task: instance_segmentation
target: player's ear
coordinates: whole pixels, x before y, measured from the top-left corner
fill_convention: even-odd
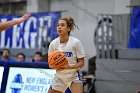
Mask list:
[[[70,32],[70,27],[68,27],[68,32]]]
[[[70,34],[70,30],[71,31],[69,26],[68,30],[68,34]]]

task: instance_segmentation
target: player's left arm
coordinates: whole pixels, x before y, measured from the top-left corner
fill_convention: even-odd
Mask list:
[[[68,64],[63,68],[71,69],[75,69],[82,68],[84,65],[84,57],[82,58],[78,58],[77,61],[78,59],[78,63],[74,65],[70,66]]]

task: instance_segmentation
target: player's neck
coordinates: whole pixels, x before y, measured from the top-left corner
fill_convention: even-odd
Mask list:
[[[64,43],[68,42],[69,38],[69,36],[64,36],[66,37],[60,37],[60,43]]]

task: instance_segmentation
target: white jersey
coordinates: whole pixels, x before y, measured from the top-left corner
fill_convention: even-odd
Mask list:
[[[67,55],[68,62],[70,66],[76,64],[77,62],[77,58],[83,58],[85,55],[85,53],[81,43],[79,39],[75,38],[76,37],[69,36],[69,39],[67,43],[60,43],[60,38],[59,37],[55,39],[51,42],[49,46],[48,55],[52,53],[54,50],[58,50],[65,53],[66,57]],[[64,69],[66,70],[62,70],[59,72],[65,73],[65,74],[69,72],[70,73],[74,71],[74,72],[78,70],[76,69],[66,69],[68,70]]]

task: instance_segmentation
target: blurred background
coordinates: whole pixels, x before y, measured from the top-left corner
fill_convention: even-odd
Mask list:
[[[26,12],[33,13],[43,13],[50,12],[59,11],[61,12],[61,16],[71,16],[75,19],[76,23],[79,27],[79,31],[75,31],[71,34],[73,35],[81,40],[82,43],[86,52],[86,60],[96,55],[96,50],[94,41],[95,31],[97,29],[98,21],[103,17],[99,15],[102,14],[107,15],[120,16],[125,14],[129,15],[130,13],[130,8],[125,6],[131,5],[130,4],[130,0],[105,0],[107,1],[101,0],[0,0],[0,14],[5,16],[13,14],[14,15],[20,16],[24,13]],[[88,70],[88,63],[87,61],[84,70]],[[125,26],[129,26],[129,23],[127,23],[123,25]],[[5,44],[3,47],[4,47],[7,45]],[[129,18],[126,19],[129,21]],[[39,47],[42,48],[43,46]],[[121,21],[120,23],[122,23]],[[50,39],[49,41],[51,41]]]

